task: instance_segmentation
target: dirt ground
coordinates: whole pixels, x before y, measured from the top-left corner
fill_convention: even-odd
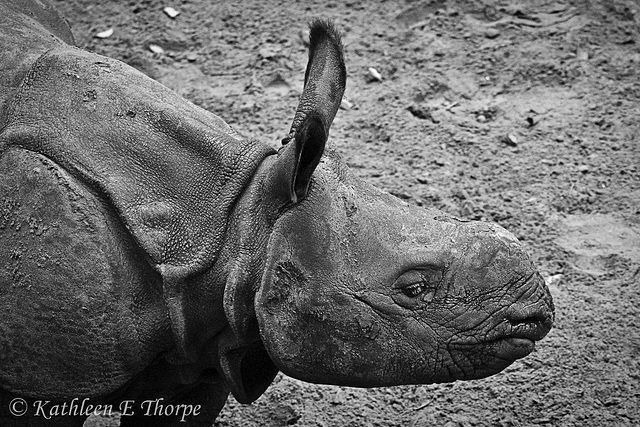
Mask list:
[[[555,328],[533,354],[490,379],[452,384],[365,389],[312,385],[280,375],[268,391],[252,405],[240,405],[231,398],[215,426],[611,426],[640,425],[640,83],[640,3],[636,0],[533,0],[265,1],[149,0],[111,1],[55,0],[72,25],[79,46],[127,62],[226,120],[242,134],[277,145],[289,128],[301,90],[306,60],[306,23],[316,17],[333,19],[344,34],[348,75],[346,99],[334,123],[330,141],[359,176],[413,204],[433,206],[460,217],[494,220],[516,234],[525,243],[548,281],[557,308]],[[163,12],[166,5],[181,13],[173,19]],[[110,38],[96,38],[98,32],[114,29]]]

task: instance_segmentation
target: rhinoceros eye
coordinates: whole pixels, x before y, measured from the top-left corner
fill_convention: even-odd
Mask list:
[[[419,299],[424,302],[429,302],[433,299],[435,290],[442,278],[442,270],[434,268],[424,268],[422,269],[414,269],[406,272],[399,277],[394,284],[394,288],[399,289],[404,296],[413,299]]]
[[[424,283],[420,282],[421,283],[416,283],[403,288],[402,287],[402,292],[407,296],[413,298],[419,296],[426,289],[426,285]]]

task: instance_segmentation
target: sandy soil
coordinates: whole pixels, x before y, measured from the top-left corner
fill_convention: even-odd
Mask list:
[[[332,143],[359,176],[413,204],[434,206],[457,216],[496,221],[516,234],[530,250],[548,281],[557,307],[557,326],[532,355],[490,379],[452,384],[374,389],[356,389],[306,384],[281,375],[256,403],[243,407],[230,398],[215,426],[532,426],[640,426],[640,152],[639,143],[640,125],[640,4],[635,0],[453,0],[244,2],[194,0],[56,1],[72,25],[79,46],[127,62],[225,119],[241,133],[276,145],[289,128],[300,93],[306,60],[306,23],[314,17],[332,18],[344,32],[349,80],[345,103],[332,127]],[[162,12],[167,5],[181,12],[173,19]],[[113,27],[113,35],[102,40],[94,35]],[[382,79],[373,79],[369,67],[377,69]]]

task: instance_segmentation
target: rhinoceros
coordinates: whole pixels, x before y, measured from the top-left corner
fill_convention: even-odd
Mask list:
[[[269,144],[241,136],[216,115],[194,105],[125,63],[75,48],[69,24],[44,0],[3,0],[0,6],[0,243],[0,425],[82,425],[85,416],[107,410],[121,413],[121,425],[211,425],[231,392],[240,403],[251,403],[265,391],[279,371],[308,382],[363,387],[434,383],[483,378],[496,373],[530,353],[553,325],[553,302],[543,279],[515,236],[494,223],[461,220],[437,210],[413,206],[373,187],[350,172],[334,149],[325,146],[347,82],[339,32],[327,21],[314,21],[310,26],[309,58],[300,101],[290,129],[278,150]]]

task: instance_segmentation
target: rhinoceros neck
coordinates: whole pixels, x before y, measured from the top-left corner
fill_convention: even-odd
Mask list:
[[[258,339],[258,332],[255,317],[254,298],[263,275],[268,241],[273,228],[273,224],[269,210],[271,206],[264,198],[263,185],[274,160],[275,156],[269,156],[261,164],[235,206],[229,221],[224,245],[218,261],[218,268],[223,268],[225,272],[224,297],[224,312],[234,334],[240,342],[249,343]]]
[[[200,360],[196,363],[188,355],[172,352],[168,357],[173,364],[188,365],[197,370],[212,368],[211,362],[215,360],[228,359],[230,353],[238,355],[248,348],[253,347],[260,341],[254,304],[255,295],[262,279],[266,257],[267,245],[273,226],[269,213],[269,206],[263,199],[262,185],[275,156],[268,156],[258,167],[254,175],[234,205],[229,215],[223,242],[215,261],[208,270],[203,273],[190,278],[188,295],[184,313],[185,335],[189,337],[190,353]],[[221,367],[215,364],[217,371],[224,371]]]

